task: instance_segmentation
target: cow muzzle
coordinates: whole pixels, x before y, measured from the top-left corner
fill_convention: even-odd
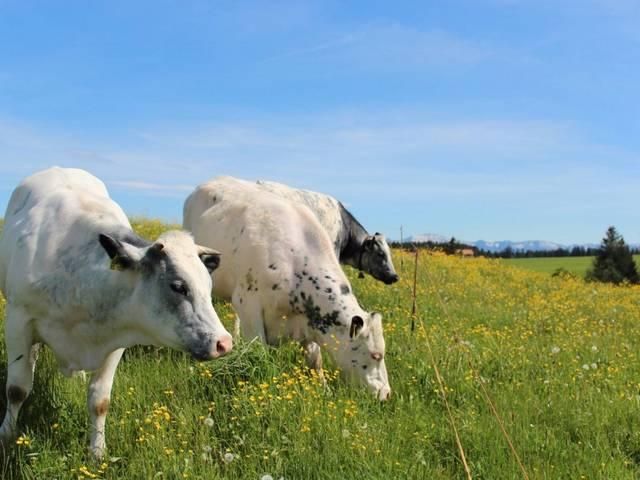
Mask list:
[[[231,351],[233,347],[233,342],[230,333],[219,337],[216,341],[212,341],[207,347],[198,348],[191,350],[192,357],[196,360],[200,361],[204,361],[216,359],[225,355]]]
[[[225,355],[231,351],[233,347],[233,343],[232,338],[230,334],[225,335],[220,337],[215,344],[215,349],[211,351],[212,358],[217,358]]]
[[[399,280],[399,276],[398,275],[394,273],[394,274],[386,276],[384,280],[384,283],[388,285],[395,283]]]
[[[389,399],[391,395],[391,389],[389,385],[385,385],[378,390],[377,395],[377,396],[380,401],[385,401]]]

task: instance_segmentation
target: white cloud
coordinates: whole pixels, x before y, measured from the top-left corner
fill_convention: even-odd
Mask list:
[[[320,64],[329,63],[335,66],[336,72],[340,72],[339,65],[343,65],[351,71],[358,68],[388,71],[405,71],[432,67],[447,68],[454,66],[471,66],[497,57],[502,50],[479,41],[467,39],[440,29],[422,30],[400,23],[378,23],[365,25],[352,30],[324,34],[328,36],[310,45],[295,48],[265,59],[264,62],[273,62],[295,58],[299,64]]]
[[[5,121],[0,126],[0,158],[1,188],[8,189],[18,180],[38,169],[55,164],[76,166],[91,171],[112,187],[145,195],[184,196],[193,186],[215,175],[229,174],[252,179],[268,178],[336,194],[355,205],[359,196],[411,200],[452,196],[468,198],[486,196],[505,198],[554,195],[558,198],[582,194],[586,188],[597,193],[602,179],[618,179],[616,183],[625,192],[625,180],[638,174],[637,155],[588,142],[570,125],[556,122],[506,119],[441,119],[427,113],[404,111],[331,112],[317,115],[262,118],[209,125],[149,127],[138,133],[98,141],[50,134]],[[126,145],[117,149],[112,145]]]

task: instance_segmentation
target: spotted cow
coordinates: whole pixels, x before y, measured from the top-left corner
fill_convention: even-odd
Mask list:
[[[105,421],[115,371],[125,348],[138,344],[168,346],[189,352],[198,360],[212,359],[225,354],[232,348],[231,336],[224,328],[211,304],[211,272],[219,265],[219,252],[198,246],[187,232],[169,231],[152,244],[133,233],[125,214],[109,196],[103,182],[82,170],[53,167],[26,178],[13,193],[7,208],[0,244],[0,289],[6,297],[5,337],[8,366],[6,390],[7,408],[0,430],[0,440],[6,444],[16,435],[18,411],[32,389],[34,370],[39,346],[44,343],[52,350],[63,374],[70,375],[76,371],[93,371],[88,390],[88,406],[91,419],[90,450],[95,457],[102,457],[105,451]]]
[[[197,187],[184,204],[184,227],[192,232],[196,241],[220,250],[225,261],[216,273],[213,295],[232,300],[242,334],[247,339],[257,338],[274,346],[284,339],[294,339],[304,344],[308,365],[322,373],[322,363],[319,345],[326,345],[328,354],[332,356],[346,377],[365,386],[382,401],[389,396],[390,390],[384,358],[385,345],[380,314],[366,312],[361,308],[337,259],[330,239],[314,215],[306,206],[288,201],[259,187],[256,183],[220,176]]]
[[[259,180],[257,184],[263,189],[296,203],[300,203],[309,207],[329,236],[333,244],[340,263],[350,265],[371,275],[375,278],[387,284],[395,283],[399,278],[395,270],[391,256],[391,252],[384,235],[377,233],[370,235],[357,219],[346,209],[342,203],[329,195],[307,190],[293,188],[283,184],[275,182]]]

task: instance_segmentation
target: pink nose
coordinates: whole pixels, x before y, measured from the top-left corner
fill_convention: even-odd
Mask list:
[[[212,358],[217,358],[222,356],[228,353],[232,350],[233,344],[231,335],[227,334],[227,335],[220,338],[216,343],[216,350],[211,354]]]
[[[381,388],[378,392],[378,399],[381,401],[385,401],[389,399],[391,395],[391,390],[389,386],[386,386]]]

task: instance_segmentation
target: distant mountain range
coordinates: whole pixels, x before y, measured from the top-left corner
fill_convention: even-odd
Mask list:
[[[549,241],[537,240],[515,241],[506,240],[498,241],[486,241],[482,240],[472,241],[468,241],[456,239],[458,242],[473,246],[479,249],[491,252],[500,252],[505,250],[510,247],[514,251],[551,251],[559,249],[570,249],[576,246],[587,248],[598,248],[599,244],[590,243],[586,244],[577,244],[565,245]],[[405,242],[413,242],[420,243],[425,242],[444,243],[449,242],[451,238],[443,235],[426,233],[428,234],[423,234],[415,235],[405,238]],[[630,244],[630,248],[639,248],[640,244]]]

